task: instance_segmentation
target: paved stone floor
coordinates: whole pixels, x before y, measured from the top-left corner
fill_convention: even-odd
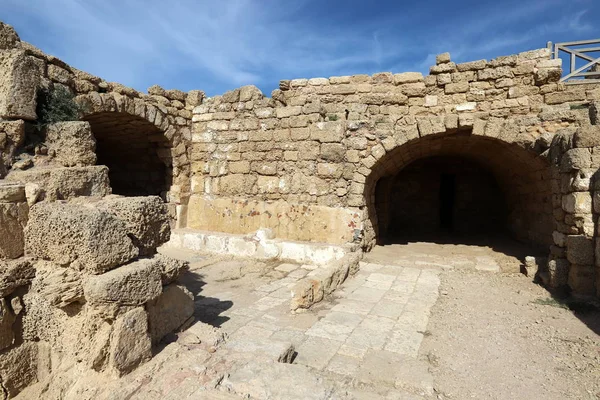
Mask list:
[[[200,299],[196,303],[201,313],[198,318],[209,323],[217,323],[230,336],[225,348],[239,352],[260,352],[276,358],[292,343],[297,353],[293,363],[306,366],[318,373],[332,374],[359,384],[371,384],[387,387],[391,390],[404,389],[425,395],[433,395],[433,380],[425,364],[417,358],[423,337],[428,334],[427,327],[430,310],[438,298],[439,271],[457,266],[486,271],[499,271],[499,265],[484,251],[476,251],[448,259],[417,247],[403,253],[396,248],[378,248],[366,258],[372,262],[360,262],[360,271],[335,292],[333,296],[310,310],[294,314],[289,311],[290,290],[299,280],[316,272],[316,266],[283,263],[273,269],[279,273],[280,278],[252,289],[242,284],[235,290],[221,290],[224,282],[213,281],[203,286]]]

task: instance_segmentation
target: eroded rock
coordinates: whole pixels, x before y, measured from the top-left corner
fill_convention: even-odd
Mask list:
[[[146,197],[109,197],[97,203],[97,207],[114,215],[125,223],[134,243],[140,250],[140,255],[145,256],[151,255],[156,252],[156,248],[168,241],[170,237],[170,230],[168,212],[166,205],[158,196],[148,196]]]
[[[34,257],[52,261],[62,266],[69,266],[76,270],[82,270],[94,274],[100,274],[137,257],[138,251],[128,236],[127,228],[124,223],[109,213],[96,209],[79,205],[60,202],[51,203],[43,202],[32,207],[29,218],[29,222],[25,230],[25,241],[26,253]]]
[[[23,258],[13,260],[4,260],[0,259],[0,297],[5,297],[13,293],[18,288],[29,284],[35,275],[35,268],[29,259]]]
[[[61,164],[66,167],[77,166],[90,166],[95,164],[97,158],[95,153],[96,145],[96,141],[92,133],[89,122],[70,121],[53,123],[46,128],[46,144],[48,148],[48,152]]]
[[[140,364],[147,361],[152,357],[150,336],[148,334],[148,323],[146,313],[142,307],[138,307],[128,312],[116,320],[114,324],[110,340],[109,361],[110,368],[119,376],[130,372]]]
[[[114,304],[126,306],[136,306],[141,305],[160,296],[162,291],[161,276],[161,270],[156,260],[150,259],[142,259],[100,275],[92,276],[87,277],[84,282],[84,293],[87,302],[93,305]]]
[[[28,220],[28,213],[29,209],[27,203],[4,203],[0,202],[0,258],[16,259],[24,254],[24,229]]]
[[[157,343],[166,335],[171,332],[175,331],[185,323],[194,313],[194,296],[185,287],[172,284],[165,287],[162,294],[157,298],[147,304],[148,317],[149,321],[149,331],[153,343]]]
[[[4,118],[32,120],[36,120],[37,91],[40,79],[40,71],[36,62],[21,49],[13,49],[0,52],[0,117]]]

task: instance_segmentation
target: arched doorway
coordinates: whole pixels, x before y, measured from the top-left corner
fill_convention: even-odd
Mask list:
[[[90,123],[93,134],[97,142],[96,150],[99,164],[109,166],[109,177],[114,194],[130,196],[159,195],[164,199],[172,183],[172,161],[169,143],[160,129],[146,119],[126,113],[114,112],[99,112],[87,116],[83,119]]]
[[[365,195],[368,212],[368,220],[365,227],[366,245],[390,243],[398,240],[425,239],[433,237],[451,237],[455,239],[508,234],[519,241],[544,247],[551,244],[554,227],[552,200],[551,170],[547,161],[534,152],[526,150],[516,144],[510,144],[494,138],[472,135],[470,131],[432,135],[412,140],[388,152],[373,166],[365,184]]]

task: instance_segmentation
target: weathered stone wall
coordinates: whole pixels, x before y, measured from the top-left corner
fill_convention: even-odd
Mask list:
[[[111,84],[71,68],[59,60],[21,42],[12,28],[0,22],[0,399],[13,398],[29,385],[42,380],[52,381],[52,375],[92,369],[102,373],[120,375],[127,373],[152,357],[152,346],[186,322],[193,314],[193,295],[175,282],[187,264],[158,254],[156,248],[168,241],[176,209],[187,194],[189,165],[183,140],[190,139],[191,108],[201,102],[202,92],[165,91],[165,97],[143,95],[117,84]],[[87,120],[52,123],[40,130],[36,126],[39,88],[67,87],[84,108],[82,117]],[[169,203],[156,196],[134,197],[110,196],[112,182],[119,190],[127,183],[119,167],[127,169],[129,183],[138,184],[142,192],[162,195]],[[137,163],[147,169],[143,175],[132,166]]]
[[[493,173],[506,198],[508,227],[517,238],[539,245],[552,245],[553,254],[566,265],[567,241],[555,240],[560,233],[569,236],[585,235],[591,242],[594,235],[579,218],[571,217],[562,202],[563,196],[573,189],[564,188],[583,169],[596,170],[600,163],[594,156],[597,137],[584,145],[588,163],[581,164],[571,156],[582,151],[574,148],[573,135],[591,124],[587,111],[572,108],[600,98],[600,89],[594,85],[567,86],[558,82],[562,73],[560,60],[551,60],[549,50],[541,49],[495,59],[454,64],[448,54],[440,55],[429,76],[413,73],[363,75],[283,81],[268,99],[256,87],[248,86],[208,99],[194,109],[191,146],[191,197],[187,209],[187,227],[196,229],[235,233],[248,233],[260,228],[272,228],[281,239],[319,241],[338,244],[350,242],[361,243],[367,250],[376,242],[381,224],[389,223],[387,214],[378,215],[376,188],[381,179],[393,176],[412,162],[428,157],[445,156],[465,157],[478,162]],[[588,285],[594,286],[594,277],[588,277]],[[568,281],[554,282],[557,287]],[[594,267],[588,258],[588,269]],[[589,194],[590,187],[581,186]]]
[[[23,130],[28,128],[28,122],[36,120],[37,93],[42,88],[50,88],[59,85],[68,88],[82,106],[82,119],[90,122],[92,134],[97,143],[100,156],[99,163],[108,163],[111,177],[117,184],[117,189],[126,186],[138,186],[136,194],[151,194],[160,195],[167,200],[174,220],[182,204],[187,204],[190,191],[190,164],[187,144],[191,138],[191,127],[192,109],[201,104],[204,94],[200,91],[183,92],[178,90],[165,90],[157,86],[150,87],[148,95],[116,83],[108,82],[72,67],[55,57],[44,53],[30,44],[20,41],[17,34],[7,25],[2,24],[3,46],[0,50],[1,64],[0,89],[0,149],[5,149],[0,157],[0,177],[4,177],[15,162],[16,148],[23,144]],[[36,157],[25,163],[17,163],[16,167],[24,169],[52,163],[52,157],[42,157],[48,149],[43,142],[36,150]],[[122,150],[122,157],[110,157],[111,151]],[[140,165],[145,169],[152,167],[150,174],[139,174]],[[131,169],[135,170],[132,174],[118,172]]]

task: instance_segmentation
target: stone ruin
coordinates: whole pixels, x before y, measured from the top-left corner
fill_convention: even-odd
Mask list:
[[[450,220],[458,232],[489,228],[508,231],[518,240],[549,250],[546,263],[527,261],[526,270],[552,288],[565,288],[580,296],[600,296],[600,243],[597,224],[600,211],[600,86],[560,84],[561,64],[545,49],[455,65],[448,53],[440,55],[427,77],[415,72],[287,80],[268,98],[251,85],[209,99],[200,91],[183,92],[152,86],[147,95],[78,70],[20,40],[11,26],[0,23],[0,398],[12,398],[29,385],[73,367],[121,377],[152,357],[154,346],[169,333],[186,328],[193,320],[193,296],[176,280],[188,265],[157,253],[159,245],[262,259],[286,259],[323,265],[322,270],[291,290],[291,309],[305,308],[322,299],[356,270],[362,253],[394,236],[398,226],[407,231],[432,230],[439,203],[401,185],[439,185],[432,172],[444,170],[469,177],[463,183],[472,189]],[[80,106],[80,120],[37,126],[40,89],[68,89]]]

